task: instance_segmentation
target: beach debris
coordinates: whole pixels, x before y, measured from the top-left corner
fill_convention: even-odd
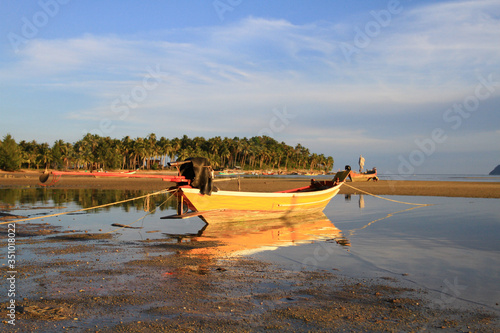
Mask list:
[[[17,215],[1,212],[0,213],[0,220],[17,219],[19,219],[26,218],[26,216]]]
[[[69,234],[51,237],[55,240],[68,241],[83,241],[87,240],[106,239],[110,239],[114,236],[108,233],[76,233],[72,234]]]
[[[345,237],[336,237],[336,238],[326,240],[327,242],[331,242],[334,241],[338,244],[342,246],[351,246],[349,239],[348,239]]]
[[[24,313],[32,315],[44,320],[64,320],[68,318],[64,314],[64,308],[60,307],[42,307],[35,305],[29,306],[20,306],[15,309],[20,313]]]
[[[141,229],[144,227],[133,227],[128,225],[124,225],[119,223],[113,223],[112,226],[124,228],[135,229]]]

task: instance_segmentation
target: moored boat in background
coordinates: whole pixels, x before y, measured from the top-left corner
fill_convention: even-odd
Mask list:
[[[352,171],[349,165],[346,165],[346,170],[349,169],[350,171],[348,176],[351,182],[355,182],[370,181],[370,180],[374,181],[378,181],[377,170],[375,167],[373,169],[358,173],[354,171]]]

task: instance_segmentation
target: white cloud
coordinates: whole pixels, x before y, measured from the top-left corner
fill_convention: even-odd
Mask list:
[[[390,93],[398,100],[405,96],[412,97],[410,89],[414,89],[420,100],[423,95],[430,96],[434,93],[427,87],[453,83],[458,78],[462,86],[467,84],[471,71],[491,68],[500,61],[498,41],[500,34],[499,6],[497,1],[465,1],[431,5],[405,11],[393,19],[387,28],[383,28],[368,47],[361,49],[355,64],[347,64],[338,46],[344,36],[339,35],[339,24],[320,24],[296,25],[284,20],[271,20],[252,17],[229,26],[217,26],[206,29],[191,29],[182,31],[169,31],[164,35],[167,40],[140,40],[117,36],[96,36],[90,35],[64,40],[34,40],[23,50],[21,62],[14,64],[13,72],[21,79],[20,71],[25,78],[43,76],[53,80],[76,76],[81,81],[96,79],[113,84],[117,77],[140,79],[145,67],[159,65],[171,74],[170,81],[195,89],[204,84],[219,84],[229,81],[236,84],[261,83],[255,80],[274,78],[293,84],[299,90],[312,83],[318,83],[338,89],[352,90],[354,86],[365,93]],[[168,38],[182,40],[183,35],[185,39],[181,42],[169,42]],[[443,85],[440,93],[450,93]]]
[[[431,66],[427,72],[440,69],[437,65],[442,65],[446,69],[461,69],[466,71],[470,68],[480,67],[490,63],[492,59],[498,59],[500,48],[497,42],[500,35],[500,2],[486,0],[482,1],[469,1],[440,3],[414,9],[395,19],[388,35],[381,34],[381,43],[374,43],[374,47],[385,56],[390,57],[386,60],[396,66],[419,68]]]
[[[446,108],[470,95],[477,83],[477,74],[497,73],[500,66],[500,6],[498,1],[464,1],[428,5],[412,9],[405,9],[375,36],[369,46],[360,50],[351,64],[347,63],[339,47],[340,42],[353,42],[346,36],[355,29],[344,22],[326,22],[296,25],[284,20],[275,20],[251,17],[230,25],[170,31],[155,40],[113,36],[84,35],[76,38],[52,40],[33,40],[21,52],[19,61],[0,67],[0,82],[27,87],[39,93],[38,98],[43,99],[46,91],[60,92],[62,102],[71,94],[87,97],[89,103],[62,110],[71,119],[97,122],[105,116],[120,125],[171,129],[183,122],[183,131],[196,134],[201,131],[254,133],[267,124],[273,107],[284,105],[308,114],[308,124],[293,125],[304,141],[319,145],[338,144],[356,148],[367,145],[384,150],[394,140],[383,136],[384,131],[394,126],[388,116],[400,113],[442,113]],[[142,88],[149,68],[158,68],[161,73],[161,82],[153,89],[147,90],[147,97],[132,101],[135,107],[130,107],[126,118],[112,109],[113,102]],[[359,129],[333,132],[323,129],[331,124],[323,119],[349,121],[348,116],[379,114],[371,123],[359,118],[350,127]],[[412,145],[411,135],[415,131],[413,123],[396,124],[411,134],[397,143],[399,150]],[[376,124],[380,132],[376,137],[371,129]],[[229,125],[237,119],[237,125]]]

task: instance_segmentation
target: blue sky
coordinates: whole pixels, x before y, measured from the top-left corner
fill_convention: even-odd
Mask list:
[[[249,137],[265,134],[293,146],[300,142],[314,152],[334,156],[336,168],[356,164],[360,153],[365,157],[367,167],[375,166],[383,173],[489,173],[500,161],[500,0],[460,1],[259,1],[241,0],[189,1],[109,1],[41,0],[20,2],[0,1],[0,136],[11,133],[16,140],[34,140],[51,143],[58,139],[75,143],[87,132],[114,137],[144,137],[151,133],[164,137],[196,136]]]

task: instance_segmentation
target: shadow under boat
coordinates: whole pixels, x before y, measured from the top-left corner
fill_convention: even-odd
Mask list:
[[[267,250],[273,250],[281,247],[292,246],[318,241],[325,241],[338,244],[342,246],[350,246],[349,240],[343,236],[342,231],[336,227],[324,213],[317,213],[303,216],[292,216],[276,219],[255,220],[239,222],[209,223],[196,233],[192,234],[174,234],[164,233],[164,235],[178,242],[193,242],[214,241],[221,245],[214,247],[197,247],[190,250],[189,254],[224,256],[245,255]]]

